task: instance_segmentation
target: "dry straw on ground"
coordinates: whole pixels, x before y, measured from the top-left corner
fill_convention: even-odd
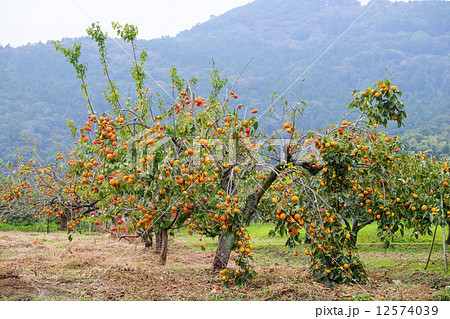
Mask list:
[[[343,285],[328,289],[323,287],[308,274],[305,267],[298,267],[291,264],[275,265],[257,265],[260,274],[255,281],[246,287],[222,288],[220,278],[217,274],[210,274],[209,269],[214,255],[213,251],[195,251],[178,239],[171,239],[169,259],[165,267],[158,266],[158,257],[151,251],[145,249],[142,243],[131,243],[106,234],[87,236],[75,235],[73,241],[69,242],[65,233],[40,234],[17,232],[0,232],[0,300],[79,300],[111,300],[359,300],[435,300],[435,291],[425,283],[405,285],[382,274],[369,273],[369,283],[364,286],[349,286]],[[128,251],[115,263],[118,257],[128,249]]]

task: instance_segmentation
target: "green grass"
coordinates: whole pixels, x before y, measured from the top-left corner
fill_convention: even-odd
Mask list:
[[[276,237],[270,238],[268,235],[270,230],[274,229],[274,224],[258,223],[252,223],[248,228],[248,230],[251,235],[253,239],[264,240],[285,241],[286,239],[277,235]],[[380,243],[380,242],[377,236],[377,227],[376,222],[365,227],[359,231],[358,236],[358,244],[375,243]],[[409,243],[414,244],[423,243],[430,244],[432,240],[432,236],[427,235],[425,236],[421,236],[419,235],[418,239],[410,235],[413,234],[413,230],[407,228],[403,237],[401,237],[399,232],[393,239],[393,243]],[[442,245],[443,241],[442,232],[442,228],[439,226],[436,234],[435,245]],[[304,237],[304,231],[301,231],[300,233],[303,239]],[[448,228],[445,229],[448,231]]]
[[[424,236],[420,236],[416,239],[414,236],[410,236],[414,233],[412,229],[406,229],[403,237],[398,233],[394,238],[393,243],[415,243],[413,244],[421,243],[431,243],[433,237],[428,235]],[[377,227],[376,223],[372,223],[361,230],[358,234],[358,243],[372,243],[379,242],[377,239]],[[441,227],[438,227],[436,235],[435,244],[440,244],[441,246],[443,242],[442,229]],[[445,230],[448,231],[448,228]]]
[[[0,231],[16,231],[33,232],[37,235],[47,232],[47,223],[44,222],[40,223],[35,223],[32,225],[16,225],[5,223],[0,223]],[[101,233],[89,231],[88,225],[83,225],[80,227],[79,225],[76,233],[78,234],[78,232],[80,229],[83,235],[101,235]],[[60,225],[54,221],[49,224],[49,231],[51,232],[60,231]]]
[[[384,248],[377,236],[377,225],[374,223],[363,228],[358,234],[357,246],[360,252],[393,252],[416,253],[428,253],[432,239],[432,235],[421,236],[417,239],[412,235],[412,230],[407,229],[404,236],[396,235],[393,239],[389,248]],[[273,259],[277,262],[289,257],[294,251],[285,246],[286,238],[279,235],[272,237],[269,236],[269,232],[274,229],[275,225],[266,223],[252,223],[247,229],[251,237],[251,242],[254,247],[254,252],[262,255],[277,256]],[[195,250],[201,250],[200,244],[207,244],[206,250],[215,250],[217,247],[218,238],[202,238],[201,242],[196,234],[192,235],[188,234],[187,229],[183,229],[175,234],[176,238],[185,242]],[[46,231],[47,227],[46,223],[36,223],[33,225],[13,225],[1,223],[0,226],[0,231],[5,230],[28,231],[41,233]],[[435,243],[433,249],[433,253],[441,253],[443,249],[442,227],[438,227]],[[57,231],[60,227],[54,221],[50,225],[50,231]],[[83,235],[100,235],[99,233],[93,232],[83,231]],[[294,250],[300,252],[307,248],[307,245],[302,245]],[[304,240],[305,234],[303,229],[299,234]],[[280,253],[273,253],[276,251],[280,251]]]
[[[407,229],[403,237],[398,234],[392,239],[390,248],[385,249],[377,236],[377,225],[374,223],[363,228],[358,234],[357,246],[361,250],[371,252],[386,252],[390,251],[403,252],[428,252],[430,246],[432,241],[432,235],[421,236],[417,239],[411,235],[414,231]],[[264,223],[252,223],[247,229],[251,237],[252,245],[257,249],[261,249],[261,247],[272,247],[289,249],[285,247],[286,238],[279,235],[272,237],[269,236],[269,232],[274,229],[275,225]],[[188,235],[186,228],[174,234],[176,237],[181,239],[187,243],[195,245],[200,249],[199,243],[208,243],[207,249],[212,250],[217,248],[217,244],[218,238],[213,239],[207,238],[203,238],[201,242],[198,235]],[[438,227],[433,251],[442,251],[443,238],[442,235],[442,228]],[[300,235],[304,240],[305,234],[302,229]]]
[[[0,231],[14,231],[12,230],[19,231],[40,231],[44,232],[47,231],[47,223],[41,222],[43,223],[35,223],[31,225],[16,225],[5,223],[0,223]],[[54,231],[58,230],[60,226],[54,222],[53,221],[50,225],[49,229],[50,231]]]

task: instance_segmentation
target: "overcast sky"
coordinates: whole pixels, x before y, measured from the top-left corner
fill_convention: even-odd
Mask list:
[[[114,34],[109,23],[116,21],[122,24],[131,23],[139,27],[139,38],[144,39],[158,38],[165,35],[174,36],[181,31],[189,29],[197,23],[207,21],[211,15],[219,15],[233,8],[252,2],[253,0],[121,0],[0,0],[0,45],[5,46],[9,44],[13,47],[29,43],[44,42],[51,40],[57,40],[67,37],[77,37],[86,35],[85,29],[94,21],[99,21],[101,25],[110,35]],[[363,5],[370,0],[362,0]]]

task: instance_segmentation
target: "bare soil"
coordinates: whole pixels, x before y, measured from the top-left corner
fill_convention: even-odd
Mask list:
[[[90,235],[75,235],[72,242],[67,241],[67,234],[60,232],[48,234],[17,232],[0,232],[0,300],[192,300],[360,300],[437,300],[439,293],[443,291],[421,273],[406,282],[392,278],[385,272],[377,273],[369,272],[369,283],[363,286],[355,285],[351,286],[343,285],[333,288],[324,288],[306,271],[306,267],[296,266],[288,263],[269,266],[256,264],[260,272],[256,280],[245,287],[222,288],[220,276],[209,272],[214,255],[214,251],[197,251],[178,238],[170,238],[168,262],[165,266],[158,266],[158,257],[152,250],[145,249],[143,243],[120,240],[108,234]]]

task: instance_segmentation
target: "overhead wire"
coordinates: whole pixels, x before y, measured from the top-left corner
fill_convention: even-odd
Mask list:
[[[354,20],[352,24],[335,39],[333,43],[326,48],[305,70],[305,71],[298,76],[289,86],[286,90],[275,99],[257,119],[258,120],[273,107],[274,107],[275,103],[287,93],[305,74],[324,56],[342,37],[361,19],[379,0],[375,0],[358,16],[356,20]]]

